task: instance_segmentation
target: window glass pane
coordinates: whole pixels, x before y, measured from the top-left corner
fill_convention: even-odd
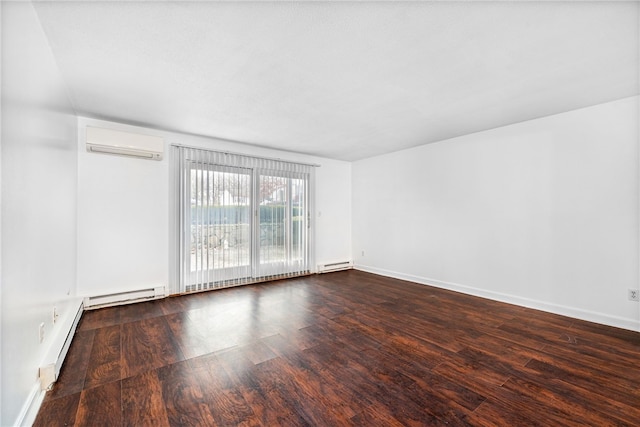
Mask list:
[[[282,262],[286,256],[286,225],[287,193],[288,179],[283,177],[263,175],[259,176],[259,228],[260,232],[259,251],[259,261],[261,264],[277,262]]]
[[[190,195],[191,229],[190,265],[192,282],[215,281],[237,279],[236,274],[245,277],[250,275],[251,259],[251,190],[251,173],[241,169],[210,165],[210,169],[191,169]]]

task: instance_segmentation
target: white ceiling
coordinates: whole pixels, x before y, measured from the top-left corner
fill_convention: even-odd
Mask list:
[[[282,2],[278,3],[144,2],[47,2],[34,4],[78,114],[344,160],[354,160],[639,94],[639,68],[638,4],[634,2],[409,2],[403,3]]]

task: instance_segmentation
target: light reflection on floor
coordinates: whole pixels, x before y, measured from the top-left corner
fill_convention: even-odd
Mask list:
[[[295,340],[304,339],[304,333],[300,331],[311,324],[311,313],[309,309],[310,291],[304,280],[300,280],[289,286],[269,286],[269,283],[253,286],[250,293],[246,289],[232,288],[209,291],[206,306],[171,315],[179,321],[168,323],[181,330],[174,331],[178,344],[187,359],[221,352],[238,347],[257,345],[259,340],[272,336],[279,335]]]

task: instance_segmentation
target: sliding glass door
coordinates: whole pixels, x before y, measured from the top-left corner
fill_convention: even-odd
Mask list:
[[[256,276],[260,277],[269,276],[298,271],[304,264],[307,257],[308,239],[307,235],[308,221],[307,180],[295,174],[278,174],[271,172],[259,172],[257,179],[258,184],[257,201],[259,212],[257,224],[257,251]]]
[[[266,159],[258,159],[182,147],[173,147],[176,214],[177,269],[175,277],[181,292],[187,292],[238,285],[273,278],[286,277],[309,273],[311,264],[310,214],[311,208],[311,167]]]
[[[251,275],[251,225],[251,197],[252,171],[248,169],[202,164],[192,164],[190,169],[189,216],[190,220],[189,261],[190,280],[186,290],[197,290],[197,284],[208,283],[214,280],[224,282]]]

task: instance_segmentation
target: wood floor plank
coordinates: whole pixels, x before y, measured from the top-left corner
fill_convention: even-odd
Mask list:
[[[256,366],[255,372],[261,388],[267,396],[283,396],[280,404],[298,415],[310,425],[321,425],[342,424],[356,413],[349,410],[342,412],[335,409],[344,409],[344,407],[336,408],[331,407],[326,396],[322,391],[323,388],[318,381],[301,368],[293,365],[283,358],[276,358]],[[315,391],[309,388],[318,387]]]
[[[571,319],[573,322],[571,328],[575,332],[588,337],[595,342],[603,341],[612,344],[613,347],[627,347],[631,349],[635,352],[640,352],[640,334],[634,331],[613,327],[577,319]]]
[[[80,396],[80,392],[73,394],[69,394],[56,399],[48,399],[44,401],[34,422],[33,427],[40,427],[75,426],[76,424],[76,418]]]
[[[427,383],[419,378],[414,378],[392,367],[394,362],[390,360],[384,371],[376,371],[375,376],[384,384],[384,388],[393,389],[398,387],[396,392],[405,396],[417,406],[407,414],[399,414],[393,410],[394,417],[411,424],[432,425],[461,425],[464,418],[471,410],[464,406],[473,407],[485,399],[481,396],[458,386],[459,394],[449,393],[448,398],[442,395],[438,387]],[[467,406],[464,401],[468,401],[471,394],[476,401]],[[448,400],[452,397],[456,400]]]
[[[500,355],[496,356],[491,350],[479,350],[469,348],[467,358],[474,363],[478,363],[498,369],[510,375],[509,379],[498,389],[493,388],[489,394],[492,398],[499,398],[500,391],[495,390],[512,389],[515,393],[514,384],[518,386],[517,391],[533,399],[545,399],[545,405],[552,408],[561,403],[560,408],[570,408],[569,415],[565,412],[565,416],[573,421],[582,419],[583,425],[626,425],[632,420],[640,419],[640,410],[635,409],[618,402],[612,402],[604,396],[595,394],[587,390],[568,383],[558,378],[554,373],[532,369],[517,362],[511,363],[508,356]],[[467,351],[460,353],[463,357]]]
[[[215,425],[214,420],[204,397],[202,390],[195,374],[188,362],[180,362],[162,367],[157,370],[158,379],[162,389],[162,396],[166,410],[169,424],[173,426],[205,425]]]
[[[545,418],[543,413],[541,416],[533,417],[527,412],[515,411],[502,401],[492,399],[482,403],[483,404],[465,419],[468,425],[482,427],[511,427],[516,426],[539,427],[549,427],[549,422]]]
[[[114,325],[97,329],[94,336],[89,362],[85,379],[84,388],[91,388],[99,385],[109,383],[121,379],[121,333],[119,325]]]
[[[640,369],[638,369],[637,363],[633,364],[633,358],[622,358],[610,352],[601,353],[601,351],[592,349],[585,349],[585,346],[572,342],[561,345],[547,345],[535,356],[538,360],[551,362],[558,360],[567,363],[572,363],[577,360],[585,369],[591,369],[609,375],[613,378],[620,378],[630,380],[640,385]]]
[[[167,315],[165,317],[176,343],[179,347],[186,359],[195,358],[211,353],[217,349],[215,348],[205,331],[203,331],[192,321],[187,312],[180,312]]]
[[[364,327],[379,331],[382,336],[393,335],[395,331],[400,335],[416,338],[420,338],[434,345],[441,347],[446,350],[453,352],[463,349],[464,347],[455,337],[456,332],[430,323],[426,321],[418,322],[414,322],[415,318],[403,318],[395,319],[392,317],[385,317],[385,313],[381,313],[377,311],[361,312],[354,316],[354,320]],[[346,322],[348,318],[345,316],[339,319]],[[432,332],[429,334],[424,334],[425,329]]]
[[[245,352],[248,359],[252,361],[256,365],[272,359],[278,356],[265,344],[261,341],[258,341],[241,347],[241,350]]]
[[[245,384],[251,387],[257,387],[257,383],[253,382],[252,376],[255,365],[239,347],[235,347],[220,352],[214,353],[217,359],[219,364],[223,368],[230,379],[235,384]]]
[[[122,324],[157,317],[164,315],[161,302],[156,300],[152,300],[143,304],[133,304],[121,306],[120,315],[120,323]]]
[[[184,360],[184,356],[174,338],[165,317],[155,317],[121,325],[122,347],[122,378],[126,378],[140,373]]]
[[[252,394],[249,401],[253,404],[257,404],[261,409],[255,414],[260,416],[260,421],[262,425],[286,425],[299,426],[314,425],[304,418],[305,413],[299,402],[295,400],[290,393],[291,389],[287,387],[287,379],[277,374],[274,365],[278,359],[272,359],[258,365],[254,365],[251,369],[252,382],[258,387],[254,388],[255,394]]]
[[[312,351],[304,351],[285,358],[289,364],[299,372],[299,380],[306,389],[307,399],[313,402],[314,399],[320,399],[322,407],[327,408],[327,412],[332,413],[332,420],[339,420],[342,422],[352,418],[360,412],[362,408],[360,395],[350,390],[343,385],[344,377],[340,377],[330,374],[328,367],[317,364]]]
[[[122,410],[123,426],[150,426],[165,427],[170,426],[169,419],[162,393],[162,386],[158,378],[156,370],[151,370],[122,380]]]
[[[527,347],[533,350],[540,350],[549,343],[545,340],[541,340],[536,337],[531,337],[527,334],[523,334],[522,332],[507,326],[503,328],[502,325],[496,328],[486,327],[479,325],[477,328],[482,334],[494,337],[520,345]],[[461,345],[464,349],[464,344]]]
[[[640,419],[639,369],[640,334],[418,284],[352,270],[184,296],[85,313],[59,379],[45,399],[35,425],[205,425],[210,426],[403,425],[467,425],[490,426],[551,425],[632,426]]]
[[[404,427],[405,424],[394,418],[392,414],[385,407],[378,405],[374,405],[367,407],[350,419],[349,425],[356,426],[374,426],[379,425],[389,427]]]
[[[238,390],[246,403],[250,406],[252,414],[250,421],[254,421],[263,426],[276,425],[308,425],[307,421],[288,405],[278,390],[273,390],[269,383],[264,381],[257,371],[263,364],[255,365],[240,348],[234,348],[215,354],[216,360],[223,369],[232,385],[233,389]]]
[[[564,363],[556,360],[554,365],[549,363],[540,361],[536,359],[532,359],[526,366],[532,369],[546,374],[574,385],[591,390],[601,395],[605,398],[615,396],[616,400],[626,405],[635,406],[640,402],[640,389],[637,382],[631,381],[625,378],[616,377],[612,378],[606,374],[597,371],[585,370],[580,369],[579,366],[568,366]]]
[[[225,304],[211,308],[200,308],[183,313],[178,313],[166,316],[169,325],[178,346],[187,358],[197,357],[231,348],[240,345],[249,344],[262,334],[256,333],[249,327],[254,321],[249,312],[240,316],[236,315],[239,305],[232,301]]]
[[[569,343],[574,344],[573,347],[578,353],[587,354],[605,360],[609,363],[633,369],[633,360],[640,358],[640,339],[632,335],[628,338],[630,330],[621,332],[618,328],[612,328],[612,335],[591,332],[591,328],[587,328],[583,326],[581,329],[572,328]]]
[[[271,337],[280,337],[280,344],[282,344],[282,350],[287,349],[291,351],[302,351],[318,344],[316,335],[305,329],[279,331],[278,333],[270,335],[261,339],[264,342],[273,338]],[[273,345],[269,346],[271,350],[280,355],[276,350],[279,346],[274,342],[275,349]]]
[[[527,376],[523,375],[521,379],[529,381],[552,390],[554,398],[559,399],[565,399],[573,403],[578,403],[589,408],[590,411],[598,413],[602,415],[607,419],[617,420],[613,424],[623,426],[635,426],[640,418],[640,408],[627,405],[616,400],[615,396],[609,397],[604,397],[600,394],[594,392],[571,384],[559,379],[552,379],[548,378],[541,380],[539,376]]]
[[[345,349],[338,351],[336,347],[330,347],[324,352],[333,352],[335,356],[334,369],[337,375],[341,377],[349,389],[355,394],[361,396],[361,402],[362,406],[379,405],[386,407],[393,417],[399,421],[409,425],[434,424],[439,420],[429,410],[429,405],[422,398],[406,391],[411,382],[409,378],[398,374],[394,369],[394,361],[372,357],[373,353],[352,351]]]
[[[241,383],[233,382],[226,372],[219,360],[214,354],[189,361],[196,379],[200,386],[207,405],[217,425],[241,425],[254,426],[261,425],[254,413],[255,405],[249,405],[245,399],[244,395],[249,393]]]
[[[78,325],[78,331],[88,330],[102,328],[121,324],[120,319],[121,307],[108,307],[110,308],[105,308],[85,311],[82,316],[80,323]]]
[[[501,368],[503,366],[488,366],[468,358],[463,355],[456,354],[446,361],[434,368],[433,372],[440,374],[461,385],[482,395],[486,396],[492,394],[486,390],[492,390],[502,385],[509,378],[510,373]]]
[[[110,383],[100,385],[90,389],[84,390],[81,395],[76,418],[76,425],[81,426],[95,426],[99,425],[106,426],[117,426],[122,425],[121,390],[121,381],[115,381]]]
[[[529,347],[507,340],[497,336],[485,334],[475,339],[462,339],[467,348],[486,353],[506,362],[508,362],[514,365],[523,366],[535,356],[539,355],[540,351],[533,350]]]
[[[586,425],[599,425],[587,423],[573,414],[567,412],[561,402],[548,401],[545,396],[536,395],[531,393],[527,390],[508,382],[501,387],[497,388],[495,395],[487,400],[498,399],[501,405],[510,414],[518,413],[523,415],[529,420],[540,420],[544,425],[563,426],[582,427]]]
[[[541,407],[545,408],[545,416],[553,411],[566,424],[607,426],[624,425],[624,420],[618,419],[610,413],[602,413],[595,410],[593,406],[585,401],[576,398],[576,395],[561,395],[556,387],[541,386],[537,384],[518,377],[511,377],[503,386],[505,389],[514,391],[528,400],[539,402]]]
[[[570,330],[569,326],[558,326],[538,321],[534,319],[514,319],[507,323],[504,323],[497,328],[503,331],[510,332],[519,336],[524,336],[543,344],[559,344],[567,341],[566,337]]]
[[[74,394],[82,391],[84,387],[92,349],[95,334],[95,330],[77,331],[74,337],[68,353],[68,357],[62,368],[58,379],[54,384],[51,390],[45,395],[45,400],[54,399],[70,394]]]

